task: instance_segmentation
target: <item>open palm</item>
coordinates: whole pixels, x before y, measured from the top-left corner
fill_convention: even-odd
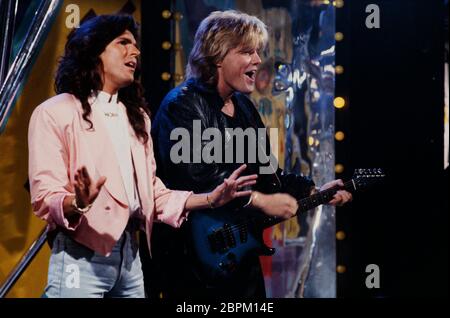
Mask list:
[[[256,184],[256,180],[258,176],[255,174],[252,175],[239,177],[240,174],[245,170],[247,166],[243,164],[230,175],[230,177],[225,179],[223,183],[216,187],[210,195],[210,198],[216,208],[222,206],[235,198],[240,197],[247,196],[251,195],[252,190],[246,190],[240,191],[244,187]]]
[[[77,170],[74,177],[75,181],[74,185],[76,197],[77,207],[83,208],[93,203],[97,197],[102,187],[106,181],[106,177],[103,176],[99,178],[97,182],[92,182],[88,172],[85,166],[83,166]]]

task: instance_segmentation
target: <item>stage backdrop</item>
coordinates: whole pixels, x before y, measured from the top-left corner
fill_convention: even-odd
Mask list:
[[[257,16],[268,25],[269,33],[269,44],[262,54],[262,64],[256,76],[256,90],[251,96],[267,127],[279,128],[278,155],[279,165],[287,171],[311,176],[318,186],[334,178],[334,112],[333,101],[334,97],[335,25],[335,8],[329,1],[249,0],[175,0],[173,9],[182,14],[176,16],[173,33],[176,48],[183,47],[174,53],[173,73],[176,84],[182,83],[185,66],[195,32],[201,20],[211,12],[217,10],[234,9]],[[262,257],[267,293],[268,297],[336,297],[335,223],[335,209],[328,206],[323,206],[274,227],[265,232],[266,242],[278,250],[273,257]]]
[[[21,93],[11,113],[4,130],[0,135],[0,179],[2,186],[0,192],[0,285],[4,282],[7,276],[41,231],[45,224],[32,214],[29,193],[27,189],[27,169],[28,159],[27,136],[29,119],[35,107],[48,98],[55,95],[53,86],[58,57],[62,55],[67,36],[71,30],[66,25],[67,19],[75,11],[65,9],[70,5],[78,6],[81,19],[89,14],[108,14],[120,12],[132,13],[136,20],[140,22],[141,12],[140,0],[129,1],[125,0],[66,0],[61,2],[57,16],[43,44],[40,49],[31,71],[23,85]],[[50,250],[46,244],[7,296],[8,297],[40,297],[46,284],[47,273]],[[39,0],[31,0],[29,6],[22,11],[23,17],[18,29],[26,31]],[[25,32],[21,34],[16,34],[15,48],[21,45],[20,37],[29,35]]]

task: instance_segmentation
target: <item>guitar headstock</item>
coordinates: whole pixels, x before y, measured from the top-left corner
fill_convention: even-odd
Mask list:
[[[386,176],[382,168],[372,168],[370,169],[355,169],[354,172],[352,179],[353,184],[356,189],[366,188],[367,187],[382,181],[385,177]]]

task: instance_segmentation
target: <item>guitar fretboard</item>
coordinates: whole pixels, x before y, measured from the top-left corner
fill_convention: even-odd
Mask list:
[[[357,189],[354,182],[352,178],[352,180],[345,182],[343,186],[336,186],[319,192],[303,199],[298,200],[299,210],[298,212],[305,212],[314,208],[322,204],[328,203],[333,197],[336,192],[340,190],[345,190],[351,192]],[[266,217],[262,222],[262,226],[265,228],[270,227],[286,220],[282,218],[272,217]]]

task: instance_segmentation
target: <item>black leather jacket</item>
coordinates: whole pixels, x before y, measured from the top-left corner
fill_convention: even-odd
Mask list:
[[[220,163],[192,163],[192,153],[190,163],[173,163],[170,157],[171,147],[179,141],[169,139],[173,129],[180,127],[187,129],[192,137],[194,131],[193,120],[200,120],[202,131],[210,127],[218,128],[224,136],[226,127],[230,127],[227,117],[221,112],[224,102],[216,90],[209,87],[197,80],[191,79],[174,88],[164,99],[153,122],[151,132],[154,144],[155,156],[157,167],[157,173],[168,188],[176,190],[192,190],[197,193],[211,191],[235,170],[241,163],[234,164]],[[252,188],[264,193],[287,192],[299,199],[308,196],[314,184],[309,178],[293,174],[284,174],[281,169],[275,168],[277,174],[259,174],[259,168],[262,164],[258,163],[247,163],[248,167],[244,174],[258,173],[258,184]],[[240,110],[240,114],[247,127],[264,128],[264,125],[256,109],[251,101],[246,95],[234,92],[233,101]],[[190,148],[191,152],[198,152],[208,146],[209,141],[203,141],[196,149],[191,139]],[[234,200],[233,205],[242,206],[249,199]],[[223,140],[223,153],[230,150],[230,143]],[[270,149],[269,139],[266,138],[266,149]],[[259,138],[258,145],[262,147],[263,140]]]

